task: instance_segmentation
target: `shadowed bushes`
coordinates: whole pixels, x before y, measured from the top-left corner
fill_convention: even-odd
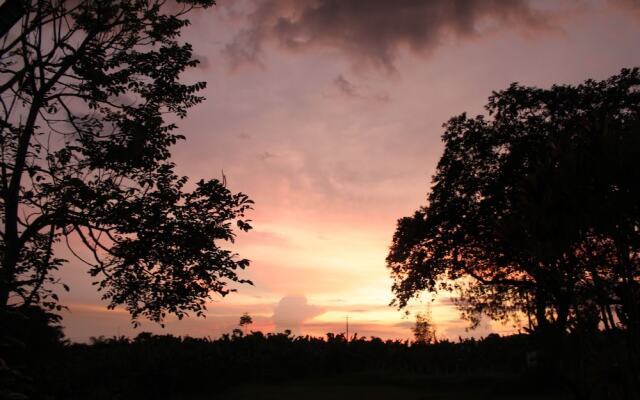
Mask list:
[[[216,340],[143,333],[132,340],[122,337],[92,339],[92,344],[74,344],[66,346],[62,356],[49,362],[45,385],[57,398],[72,399],[104,399],[121,398],[150,399],[205,395],[209,398],[222,397],[227,389],[250,383],[282,383],[294,380],[324,378],[332,378],[364,383],[371,381],[402,385],[416,380],[453,389],[460,384],[460,379],[475,386],[492,385],[509,387],[509,380],[520,391],[555,390],[554,382],[532,388],[525,382],[535,375],[526,366],[526,354],[529,347],[529,336],[518,335],[501,338],[495,334],[481,340],[463,340],[457,343],[445,341],[428,345],[412,345],[407,341],[384,341],[378,338],[360,338],[348,342],[343,335],[328,334],[326,338],[294,336],[286,333],[270,334],[252,332],[248,335],[224,336]]]

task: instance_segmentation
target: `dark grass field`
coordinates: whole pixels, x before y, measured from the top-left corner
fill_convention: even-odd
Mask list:
[[[426,388],[408,388],[377,384],[367,385],[334,383],[328,382],[312,382],[307,381],[286,384],[260,385],[248,385],[229,392],[220,398],[226,400],[246,400],[258,398],[262,400],[297,400],[301,399],[316,400],[343,400],[364,399],[373,400],[392,399],[415,400],[463,400],[508,399],[518,400],[567,399],[572,397],[567,395],[555,394],[527,394],[513,393],[495,394],[479,391],[475,391],[471,388],[462,388],[450,390],[442,390]]]
[[[13,380],[11,391],[32,393],[42,398],[72,400],[168,400],[321,399],[326,400],[355,399],[419,399],[462,400],[507,399],[522,400],[587,398],[581,394],[588,394],[595,400],[634,398],[624,395],[625,370],[609,360],[611,351],[621,339],[617,336],[599,336],[593,339],[598,344],[587,359],[577,341],[568,339],[562,350],[553,353],[554,357],[541,357],[538,365],[527,366],[526,353],[534,344],[528,335],[516,335],[507,337],[491,336],[478,340],[444,341],[428,345],[411,345],[407,342],[385,341],[376,338],[348,341],[342,336],[329,335],[325,338],[297,337],[286,334],[264,334],[253,332],[246,336],[226,336],[216,340],[163,335],[141,334],[133,339],[123,337],[95,339],[91,344],[57,344],[24,358],[17,352],[11,360],[21,361],[29,379]],[[580,368],[580,359],[586,363]]]
[[[246,400],[258,398],[262,400],[297,400],[301,399],[312,400],[347,400],[360,399],[375,400],[392,399],[415,400],[481,400],[488,399],[539,400],[545,399],[556,400],[572,398],[569,394],[557,393],[534,393],[536,388],[528,388],[528,393],[523,393],[523,388],[517,380],[512,377],[498,376],[456,377],[382,376],[360,374],[320,379],[307,379],[284,383],[240,385],[215,398],[226,400]]]

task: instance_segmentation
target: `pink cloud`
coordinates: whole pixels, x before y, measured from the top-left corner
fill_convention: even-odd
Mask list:
[[[295,333],[299,333],[303,324],[314,317],[322,314],[326,311],[321,307],[309,304],[305,296],[286,296],[281,298],[277,305],[275,306],[273,316],[272,318],[278,331],[289,329]]]

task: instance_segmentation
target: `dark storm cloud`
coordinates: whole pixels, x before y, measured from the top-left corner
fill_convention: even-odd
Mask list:
[[[265,0],[254,3],[255,9],[247,15],[249,26],[237,34],[224,50],[232,68],[248,63],[262,64],[261,56],[266,42],[272,42],[285,49],[293,51],[303,51],[316,47],[337,48],[351,58],[355,65],[369,65],[389,71],[394,71],[394,62],[399,50],[405,48],[417,53],[428,55],[448,38],[465,39],[498,29],[513,27],[530,31],[549,27],[549,13],[533,8],[527,0],[397,0],[392,2],[385,0]]]

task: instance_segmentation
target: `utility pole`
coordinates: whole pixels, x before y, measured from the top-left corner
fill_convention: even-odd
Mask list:
[[[347,314],[346,319],[346,339],[348,343],[349,341],[349,318]]]

